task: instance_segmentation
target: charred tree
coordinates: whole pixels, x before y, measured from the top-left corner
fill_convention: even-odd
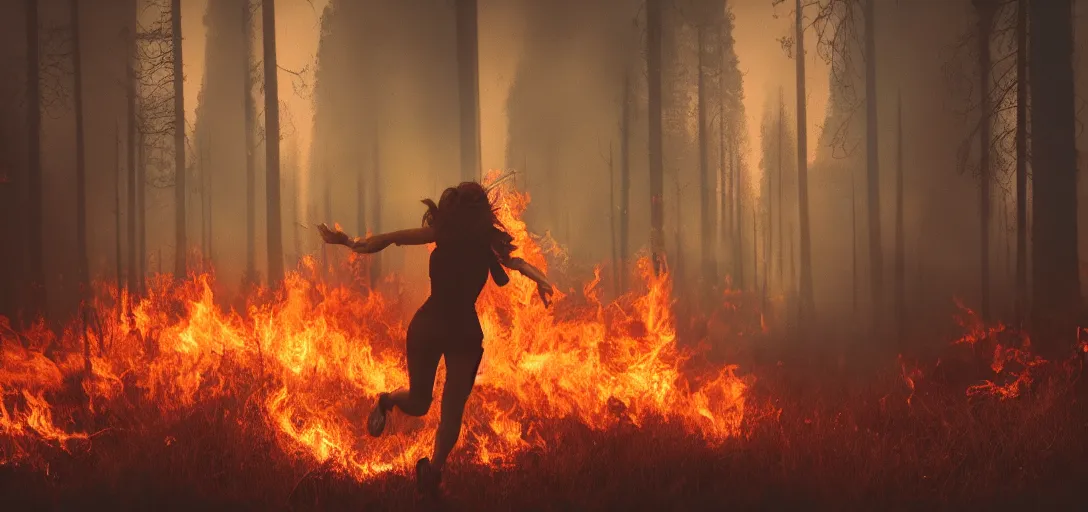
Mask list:
[[[858,294],[859,290],[858,281],[857,235],[856,186],[855,179],[851,171],[851,206],[852,234],[852,309],[854,314],[857,315],[858,305]]]
[[[904,204],[903,135],[902,110],[902,98],[900,92],[897,98],[897,134],[896,157],[895,220],[895,272],[894,276],[895,296],[895,322],[897,338],[901,343],[904,335],[903,331],[906,325],[905,320],[905,271]]]
[[[368,202],[366,200],[366,192],[367,190],[365,172],[365,166],[360,165],[356,174],[357,186],[356,203],[357,201],[357,231],[360,236],[366,236],[368,232],[366,224],[366,206]],[[331,218],[331,212],[327,211],[331,208],[326,207],[326,218]],[[330,194],[326,191],[326,199]]]
[[[713,241],[714,237],[711,204],[712,199],[711,192],[709,162],[709,144],[708,135],[709,125],[707,121],[707,101],[705,69],[707,52],[706,29],[700,25],[697,32],[698,50],[697,78],[698,130],[700,217],[701,259],[702,259],[701,282],[708,284],[717,282],[715,254]],[[709,290],[709,285],[704,288]]]
[[[459,96],[460,110],[460,127],[461,173],[463,181],[479,180],[480,168],[478,57],[478,29],[477,0],[456,0],[457,46]]]
[[[607,161],[609,174],[609,224],[613,280],[613,287],[618,296],[620,292],[620,276],[623,272],[623,268],[620,263],[618,244],[618,229],[617,224],[615,188],[615,169],[612,142],[609,143],[609,152]]]
[[[255,101],[253,95],[253,53],[252,42],[253,36],[252,13],[250,0],[246,0],[242,2],[243,16],[243,45],[245,70],[243,76],[243,88],[245,144],[246,212],[246,268],[245,281],[249,284],[254,284],[258,281],[256,267],[256,201],[255,142],[254,138],[256,113]]]
[[[380,233],[382,228],[381,223],[382,204],[381,197],[381,164],[379,140],[375,134],[372,149],[372,178],[371,195],[373,232]],[[382,272],[382,262],[381,253],[370,256],[371,286],[376,287],[380,280]]]
[[[181,14],[181,0],[172,0],[171,4],[173,65],[174,119],[175,192],[175,277],[179,279],[184,278],[187,270],[186,259],[188,245],[186,227],[186,189],[185,120],[182,31]]]
[[[81,333],[83,348],[85,378],[91,377],[90,340],[87,335],[90,288],[86,222],[87,216],[86,177],[83,82],[82,69],[82,51],[79,0],[72,0],[70,6],[70,19],[72,34],[75,121],[76,161],[76,227],[78,270],[78,279],[80,299]]]
[[[777,159],[775,187],[776,191],[775,210],[777,210],[775,231],[777,235],[777,247],[775,253],[779,284],[784,287],[784,263],[783,210],[783,191],[785,140],[784,126],[786,121],[782,88],[779,88],[779,103],[777,129]]]
[[[1032,113],[1031,150],[1034,201],[1032,229],[1033,249],[1033,279],[1032,328],[1042,350],[1054,354],[1068,348],[1076,338],[1081,300],[1077,245],[1077,175],[1075,137],[1075,114],[1073,68],[1072,0],[1032,0],[1029,21],[1031,38],[1029,75]]]
[[[627,288],[627,274],[629,243],[629,228],[630,224],[629,215],[631,182],[630,169],[630,128],[631,122],[630,73],[625,76],[622,102],[621,106],[620,149],[620,204],[619,237],[620,285],[620,293],[625,292]]]
[[[267,207],[268,280],[269,286],[276,286],[283,280],[282,223],[280,193],[280,133],[275,24],[275,0],[262,0],[263,40],[265,95],[265,130]]]
[[[800,281],[799,285],[800,297],[800,320],[805,321],[815,314],[813,283],[811,257],[811,234],[810,227],[807,164],[807,116],[804,50],[803,13],[801,0],[797,0],[795,11],[796,53],[795,51],[797,90],[797,167],[798,203],[800,227]]]
[[[115,212],[115,268],[116,288],[119,299],[123,289],[123,258],[122,254],[121,189],[122,180],[121,169],[121,160],[120,156],[121,148],[121,144],[119,124],[115,122],[114,174],[115,184],[114,182],[115,202],[114,206]]]
[[[41,138],[42,126],[40,76],[39,25],[38,0],[26,0],[26,42],[27,46],[26,67],[27,105],[26,109],[28,137],[28,187],[29,201],[28,226],[29,276],[29,311],[33,317],[44,314],[46,307],[46,293],[44,269],[44,224],[43,171],[41,161]]]
[[[199,143],[200,152],[199,161],[200,210],[201,220],[201,242],[203,258],[210,261],[211,255],[210,221],[208,194],[209,159],[207,148],[209,141],[205,140]]]
[[[739,150],[737,140],[738,134],[734,133],[731,144],[731,160],[732,170],[734,217],[733,215],[734,231],[734,270],[737,284],[740,289],[744,289],[744,245],[743,241],[744,219],[744,196],[745,186],[743,169],[740,163]]]
[[[1028,300],[1027,284],[1027,171],[1028,73],[1027,60],[1028,0],[1017,0],[1017,25],[1016,29],[1017,45],[1017,59],[1016,158],[1015,182],[1016,192],[1016,252],[1015,303],[1015,322],[1020,327],[1024,327]]]
[[[663,29],[661,0],[646,0],[648,92],[648,128],[649,182],[651,209],[651,253],[655,272],[660,273],[663,268],[664,258],[664,226],[663,181],[663,155],[662,78],[662,35]]]
[[[138,284],[136,266],[137,233],[136,194],[137,169],[136,154],[138,119],[137,103],[138,99],[137,83],[137,66],[140,64],[137,45],[139,25],[137,18],[137,2],[133,0],[129,17],[130,22],[128,75],[126,82],[127,89],[126,140],[125,148],[127,184],[126,188],[127,260],[127,290],[131,297],[138,292]],[[176,47],[180,47],[180,37],[175,37],[174,43]],[[180,5],[173,13],[173,16],[180,16]],[[177,96],[181,89],[176,87],[174,92]],[[181,72],[176,65],[175,75]],[[177,179],[182,180],[183,170]],[[175,23],[176,30],[181,21]],[[178,190],[183,190],[180,184]]]
[[[76,193],[76,230],[78,266],[78,277],[81,301],[87,300],[90,289],[89,272],[87,230],[86,222],[87,216],[86,171],[83,84],[82,63],[82,51],[79,0],[71,0],[70,10],[73,44],[73,64],[74,88],[76,171],[75,175]]]
[[[718,104],[719,152],[719,181],[720,185],[719,196],[719,232],[723,252],[728,250],[730,245],[731,227],[731,217],[730,213],[732,206],[730,198],[731,180],[732,175],[727,164],[726,127],[724,116],[724,100]]]
[[[146,286],[146,241],[147,228],[146,219],[146,186],[147,166],[146,135],[141,129],[137,136],[137,150],[136,201],[138,246],[137,253],[138,293],[144,293]]]
[[[865,22],[865,51],[866,157],[870,268],[870,281],[873,304],[873,315],[874,327],[879,326],[884,304],[883,299],[883,252],[881,238],[880,196],[879,177],[877,94],[876,79],[875,0],[865,0],[864,16]]]
[[[991,260],[990,256],[991,186],[990,151],[992,124],[990,109],[991,52],[990,44],[993,21],[997,6],[994,0],[974,0],[974,5],[978,15],[978,67],[981,104],[980,111],[980,148],[979,163],[980,185],[980,283],[981,303],[980,312],[983,319],[989,319],[991,314],[990,307],[990,270]]]

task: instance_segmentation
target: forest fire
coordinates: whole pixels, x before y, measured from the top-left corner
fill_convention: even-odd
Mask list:
[[[23,333],[2,325],[0,437],[0,458],[16,463],[40,441],[65,446],[94,437],[87,414],[108,418],[111,407],[150,407],[163,422],[178,418],[203,402],[228,396],[237,402],[259,401],[265,423],[273,428],[285,452],[333,466],[359,480],[402,469],[428,450],[439,404],[422,420],[394,424],[395,434],[375,441],[364,436],[361,417],[380,391],[408,384],[402,353],[406,326],[391,298],[344,284],[333,285],[321,278],[319,266],[309,257],[278,289],[254,292],[245,313],[224,311],[212,292],[215,277],[204,273],[178,283],[163,275],[151,282],[146,296],[133,300],[111,289],[98,306],[101,321],[87,331],[87,359],[77,326],[56,334],[41,324]],[[599,276],[584,286],[583,297],[564,296],[552,311],[535,298],[535,287],[519,275],[504,289],[489,285],[477,303],[485,333],[485,356],[466,420],[467,450],[479,464],[500,465],[522,450],[551,443],[548,420],[574,419],[592,430],[604,430],[623,422],[637,426],[652,416],[675,422],[712,445],[741,433],[750,378],[738,377],[734,366],[718,367],[708,374],[694,375],[683,367],[693,353],[677,346],[669,275],[654,276],[648,261],[641,261],[641,289],[607,303],[600,301]],[[500,216],[514,235],[522,257],[543,268],[545,259],[520,219],[529,197],[508,189],[500,193]],[[85,395],[74,401],[64,390],[80,380]],[[85,378],[88,363],[93,376]]]

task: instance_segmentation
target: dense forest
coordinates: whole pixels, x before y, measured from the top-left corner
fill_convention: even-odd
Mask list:
[[[957,296],[995,316],[1021,319],[1038,298],[1048,311],[1072,301],[1073,291],[1027,292],[1077,282],[1079,263],[1026,265],[1037,242],[1068,260],[1076,229],[1073,214],[1034,223],[1035,162],[1015,132],[1032,117],[1017,118],[1021,80],[1017,63],[1030,57],[1017,48],[1017,2],[897,2],[818,2],[800,23],[810,58],[828,77],[826,111],[805,112],[805,157],[797,157],[797,79],[758,90],[763,106],[746,101],[745,68],[733,47],[734,7],[720,1],[663,2],[650,27],[643,2],[538,3],[503,8],[525,21],[504,105],[504,159],[481,166],[516,170],[518,184],[534,197],[527,219],[536,232],[549,235],[583,269],[605,262],[617,288],[639,250],[661,253],[684,286],[721,287],[727,278],[736,286],[790,299],[812,294],[813,321],[860,320],[860,310],[887,310],[880,324],[928,325]],[[320,37],[313,61],[303,70],[279,67],[281,76],[303,83],[277,92],[313,103],[312,126],[296,121],[289,108],[280,109],[278,171],[266,170],[266,107],[265,90],[261,8],[256,2],[207,2],[197,37],[205,37],[197,95],[176,103],[173,64],[173,6],[168,2],[110,3],[72,18],[68,1],[38,1],[33,28],[28,3],[7,5],[4,91],[6,239],[5,256],[5,315],[30,319],[39,310],[61,319],[73,312],[83,280],[115,280],[135,288],[156,271],[183,273],[206,260],[226,283],[255,282],[268,273],[269,237],[275,237],[286,269],[318,248],[310,225],[327,218],[363,233],[415,222],[417,200],[460,178],[461,115],[455,6],[331,1],[309,15]],[[418,261],[395,259],[383,270],[418,277]],[[797,34],[783,30],[781,51],[792,59]],[[797,11],[784,0],[771,6],[776,19]],[[271,204],[267,178],[278,175],[279,200]],[[1059,173],[1055,188],[1070,194],[1074,183]],[[191,114],[176,120],[173,112],[188,99]],[[278,209],[280,229],[268,229],[266,219]],[[806,165],[804,187],[798,179],[798,162]]]
[[[759,378],[752,366],[812,356],[805,369],[843,367],[848,358],[864,374],[897,357],[899,377],[915,392],[904,358],[942,355],[957,328],[982,329],[1001,352],[996,332],[1024,339],[1020,349],[1056,362],[1082,350],[1084,265],[1088,257],[1088,188],[1079,177],[1088,89],[1088,3],[1072,0],[458,0],[22,0],[0,2],[0,240],[0,342],[45,355],[67,379],[76,365],[93,382],[99,358],[111,358],[103,329],[151,341],[199,303],[256,330],[269,305],[341,289],[365,327],[321,327],[320,340],[340,336],[356,351],[364,340],[394,338],[404,318],[426,296],[427,252],[398,250],[362,259],[323,246],[314,226],[326,221],[359,236],[420,225],[424,199],[464,180],[492,180],[506,172],[505,195],[527,201],[526,210],[503,206],[527,223],[525,243],[576,307],[597,303],[601,343],[608,345],[642,302],[664,275],[680,353],[708,347],[711,365],[735,364]],[[23,406],[14,356],[0,354],[0,440]],[[284,377],[271,377],[261,334],[237,343],[255,343],[260,377],[290,389],[292,363],[283,363]],[[207,281],[209,298],[163,306],[165,295],[188,293]],[[361,481],[378,472],[354,459],[343,471]],[[497,325],[511,325],[518,302],[500,302]],[[324,302],[296,316],[332,314]],[[58,362],[65,349],[80,355],[80,364]],[[0,442],[0,467],[16,452]],[[560,307],[555,323],[577,316]],[[633,398],[620,405],[642,412]]]

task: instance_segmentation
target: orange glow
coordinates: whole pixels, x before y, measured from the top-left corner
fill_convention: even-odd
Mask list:
[[[359,286],[349,273],[360,270],[354,255],[338,276],[324,277],[311,257],[287,275],[281,289],[255,289],[241,312],[229,310],[216,301],[214,274],[200,272],[181,282],[162,275],[149,282],[147,295],[129,303],[128,295],[100,284],[99,326],[90,329],[92,378],[83,381],[89,407],[99,409],[151,403],[161,421],[176,420],[195,407],[223,397],[258,405],[266,424],[274,430],[284,452],[300,459],[326,464],[362,481],[384,472],[405,470],[414,460],[429,454],[438,417],[440,391],[430,413],[419,421],[395,413],[389,434],[376,440],[365,436],[362,419],[378,394],[408,384],[403,348],[406,324],[397,300]],[[556,293],[554,307],[545,309],[531,280],[515,274],[504,289],[489,284],[476,304],[485,335],[485,354],[467,410],[460,451],[479,464],[499,465],[521,451],[554,443],[555,420],[574,420],[594,430],[609,429],[623,422],[639,426],[652,417],[674,423],[714,445],[741,433],[750,378],[739,378],[733,365],[696,373],[683,368],[694,352],[678,347],[669,275],[654,275],[649,260],[638,261],[639,289],[607,303],[601,300],[599,270],[580,295]],[[89,436],[75,426],[79,408],[58,397],[69,379],[78,382],[84,370],[83,343],[76,328],[55,334],[43,325],[17,334],[0,318],[0,393],[0,462],[18,458],[23,450],[7,448],[27,439],[64,445]],[[520,218],[530,198],[508,187],[496,190],[500,216],[519,246],[516,255],[546,270],[545,255]],[[445,378],[441,369],[436,389]]]

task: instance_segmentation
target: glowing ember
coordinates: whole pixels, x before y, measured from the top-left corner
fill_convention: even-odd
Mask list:
[[[1033,370],[1046,363],[1044,359],[1031,353],[1031,339],[1025,332],[1011,332],[1002,322],[989,326],[972,310],[956,299],[956,305],[961,311],[956,320],[967,332],[953,343],[964,344],[977,348],[985,342],[992,342],[993,352],[990,367],[994,375],[992,379],[987,379],[978,384],[970,386],[966,391],[967,396],[991,396],[1003,400],[1017,397],[1034,382]],[[1000,335],[1011,336],[1021,347],[1005,345],[997,341]]]
[[[214,276],[206,272],[178,282],[164,275],[151,280],[146,296],[130,303],[128,296],[104,285],[87,341],[92,347],[92,379],[84,379],[83,342],[78,327],[56,334],[41,324],[25,332],[16,332],[0,317],[0,461],[17,459],[24,451],[5,441],[30,438],[62,445],[89,436],[73,426],[80,410],[151,404],[161,421],[170,421],[213,398],[258,399],[267,424],[274,429],[285,452],[333,466],[361,480],[383,472],[399,470],[429,452],[439,404],[421,421],[394,414],[391,434],[377,440],[365,437],[362,418],[379,392],[408,384],[403,351],[405,324],[399,304],[376,292],[325,280],[310,257],[275,290],[254,290],[244,312],[226,311],[213,297]],[[682,366],[693,354],[677,346],[669,275],[654,276],[648,260],[638,261],[641,289],[606,304],[600,300],[599,275],[584,287],[582,297],[558,294],[553,309],[543,307],[530,280],[516,274],[504,289],[489,284],[477,304],[485,334],[485,355],[467,411],[461,450],[479,463],[495,465],[526,449],[548,446],[559,419],[574,420],[592,429],[607,429],[625,421],[637,426],[654,417],[677,424],[715,444],[740,433],[749,381],[736,376],[733,365],[715,369],[708,375],[688,375]],[[519,256],[544,269],[546,265],[541,249],[520,219],[529,197],[507,188],[498,191],[499,216],[515,237]],[[80,404],[58,397],[68,381],[83,381],[85,396]]]

